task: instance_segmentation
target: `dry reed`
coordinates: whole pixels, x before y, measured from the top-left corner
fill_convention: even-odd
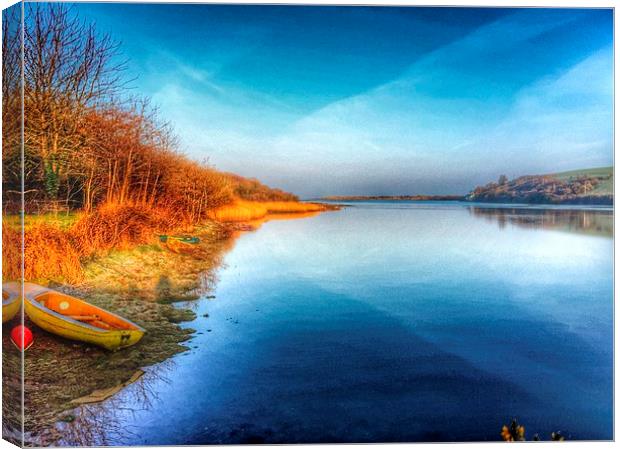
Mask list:
[[[156,234],[192,228],[186,218],[165,209],[146,208],[140,205],[120,205],[107,203],[91,213],[81,215],[77,221],[67,230],[44,223],[38,222],[27,227],[25,231],[25,268],[24,277],[28,280],[44,279],[72,283],[78,283],[84,278],[80,260],[95,255],[101,255],[112,249],[128,249],[136,245],[153,242]],[[263,218],[271,214],[300,214],[326,210],[325,206],[320,204],[285,201],[257,202],[238,200],[231,204],[219,207],[211,212],[211,218],[220,222],[249,222]],[[3,223],[2,236],[3,279],[7,280],[20,278],[20,229],[14,229],[7,223]]]
[[[222,222],[228,222],[251,221],[264,217],[269,214],[315,212],[327,210],[324,205],[315,203],[306,203],[291,201],[254,202],[250,201],[237,200],[233,203],[222,206],[210,212],[210,218]]]
[[[83,278],[79,254],[65,232],[55,227],[44,224],[37,224],[26,229],[24,239],[24,280],[30,280],[45,279],[73,283],[79,283]],[[7,226],[3,226],[2,232],[3,280],[18,280],[21,275],[21,255],[20,232]]]
[[[82,216],[69,231],[76,248],[82,256],[89,256],[95,254],[101,254],[112,249],[126,249],[138,244],[145,244],[153,240],[154,233],[161,232],[178,223],[172,216],[160,210],[150,209],[143,206],[106,204],[93,212]]]
[[[18,280],[21,276],[21,238],[19,230],[13,229],[3,220],[2,227],[2,271],[3,281],[14,280]]]

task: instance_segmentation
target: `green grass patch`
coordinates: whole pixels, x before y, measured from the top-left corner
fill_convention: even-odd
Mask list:
[[[581,177],[585,176],[592,177],[604,177],[613,176],[613,167],[598,167],[600,168],[583,169],[563,172],[552,174],[557,178],[562,180]]]
[[[24,218],[24,224],[26,229],[39,224],[45,224],[53,226],[63,230],[69,229],[77,220],[80,216],[80,213],[74,212],[70,212],[68,213],[59,213],[55,214],[51,213],[38,215],[36,214],[27,214]],[[19,229],[21,224],[19,215],[17,214],[3,215],[3,223],[14,229]]]
[[[590,193],[595,194],[613,194],[614,186],[613,167],[600,167],[596,168],[570,171],[553,174],[554,177],[563,181],[569,181],[574,179],[586,177],[591,178],[596,178],[598,181],[596,188]]]

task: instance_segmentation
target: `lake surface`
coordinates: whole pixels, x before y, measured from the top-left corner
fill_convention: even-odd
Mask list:
[[[558,430],[571,439],[612,439],[613,218],[611,209],[545,208],[519,208],[458,203],[358,202],[347,208],[304,219],[266,222],[258,231],[242,234],[226,258],[215,291],[216,299],[202,299],[192,304],[199,318],[184,325],[199,331],[188,344],[191,350],[148,370],[146,376],[103,405],[85,410],[101,421],[90,430],[95,442],[126,445],[149,444],[448,441],[498,440],[501,427],[515,417],[525,426],[528,439],[538,432],[542,440]]]

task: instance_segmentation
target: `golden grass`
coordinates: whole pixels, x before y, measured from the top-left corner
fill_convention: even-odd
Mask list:
[[[93,254],[101,254],[112,249],[127,249],[139,244],[148,243],[153,240],[155,232],[164,231],[179,223],[167,212],[160,210],[146,208],[142,206],[130,205],[105,204],[93,212],[82,216],[69,231],[71,237],[76,247],[82,256],[89,256]]]
[[[92,212],[73,216],[69,223],[54,221],[50,224],[46,222],[47,216],[27,216],[26,220],[28,224],[25,228],[25,269],[24,276],[26,280],[51,280],[75,284],[84,280],[82,262],[94,255],[101,256],[112,250],[125,250],[154,241],[157,233],[179,232],[185,229],[194,231],[199,229],[180,219],[180,215],[161,209],[152,209],[137,205],[105,204]],[[270,217],[299,218],[315,214],[328,209],[326,205],[288,201],[257,202],[237,200],[233,203],[213,210],[210,218],[220,222],[245,222],[257,227]],[[13,219],[3,220],[2,240],[3,279],[20,279],[20,232]],[[169,248],[174,252],[197,252],[198,248]]]
[[[251,221],[262,218],[269,214],[282,214],[303,213],[324,211],[327,209],[325,205],[314,203],[306,203],[291,201],[281,201],[259,202],[236,200],[234,203],[222,206],[210,212],[210,218],[222,222],[228,222]]]
[[[56,227],[41,223],[26,228],[24,238],[24,280],[36,280],[41,279],[79,283],[83,278],[82,268],[78,251],[73,245],[66,232]],[[18,280],[21,276],[21,258],[20,231],[3,224],[2,237],[3,280]]]
[[[85,213],[81,212],[76,212],[62,213],[26,214],[24,222],[24,226],[26,230],[30,228],[43,224],[45,224],[64,230],[68,229]],[[3,225],[6,225],[13,229],[17,230],[21,229],[20,214],[8,214],[3,216]]]
[[[17,280],[21,278],[21,237],[19,229],[15,229],[3,219],[2,226],[2,271],[3,281],[13,280]]]
[[[76,284],[84,278],[81,260],[92,255],[101,255],[112,249],[124,249],[153,241],[156,231],[169,229],[179,225],[178,219],[165,211],[130,205],[122,206],[107,204],[91,213],[74,216],[71,224],[54,220],[48,215],[30,215],[26,217],[24,244],[24,276],[26,280],[51,280]],[[21,276],[21,233],[13,217],[4,217],[2,229],[2,244],[3,280],[18,280]]]

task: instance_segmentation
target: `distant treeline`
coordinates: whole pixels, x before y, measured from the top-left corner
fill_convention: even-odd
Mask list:
[[[321,199],[331,201],[459,201],[464,199],[464,196],[460,195],[384,195],[380,196],[328,196]]]
[[[535,175],[523,176],[510,180],[505,175],[501,175],[497,182],[492,182],[475,188],[468,195],[396,195],[364,196],[360,195],[350,196],[326,196],[323,200],[340,201],[457,201],[503,203],[540,204],[609,205],[613,205],[613,167],[608,167],[599,168],[544,175]]]
[[[62,209],[90,211],[101,203],[126,204],[165,208],[184,214],[191,222],[206,217],[208,211],[233,201],[236,197],[253,200],[288,201],[298,199],[293,195],[270,188],[255,180],[217,171],[206,161],[199,162],[188,158],[179,151],[179,141],[169,124],[163,121],[148,99],[131,96],[124,75],[125,63],[121,58],[118,44],[109,36],[98,32],[92,24],[84,23],[67,5],[26,3],[24,39],[24,155],[26,212],[39,212]],[[3,32],[2,137],[4,211],[14,212],[19,209],[21,185],[21,55],[19,7],[4,10]]]

